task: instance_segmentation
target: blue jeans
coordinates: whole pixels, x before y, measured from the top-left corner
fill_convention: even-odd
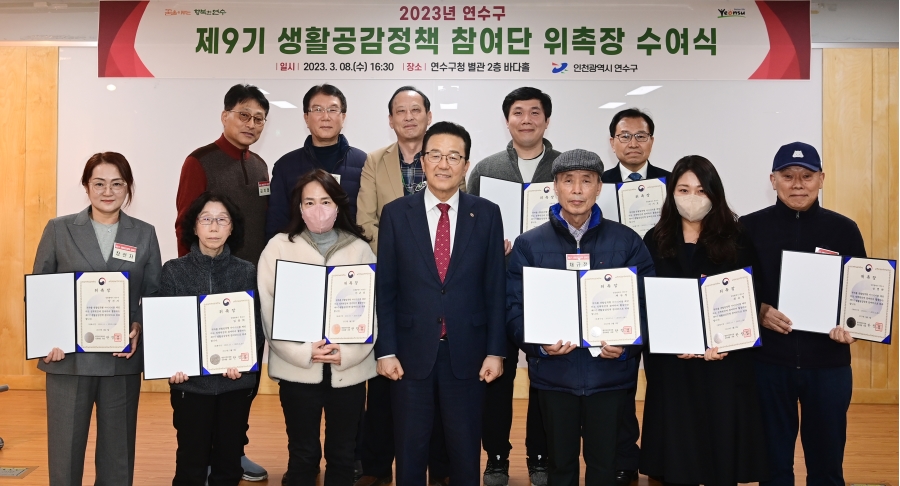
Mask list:
[[[807,482],[809,486],[829,485],[844,486],[842,464],[846,439],[847,416],[852,390],[852,374],[850,366],[826,368],[800,368],[756,362],[755,370],[762,410],[772,479],[759,483],[763,486],[789,486],[794,484],[793,458],[797,434],[800,432],[807,470]],[[797,406],[798,400],[802,411],[802,421]]]

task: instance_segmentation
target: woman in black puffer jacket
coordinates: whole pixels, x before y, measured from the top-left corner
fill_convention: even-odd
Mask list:
[[[226,373],[188,378],[183,372],[177,373],[170,378],[171,403],[173,408],[173,424],[177,431],[176,473],[172,485],[204,485],[207,480],[207,466],[211,467],[208,478],[209,486],[239,485],[243,471],[240,463],[253,391],[259,373],[241,373],[230,367]],[[187,255],[167,262],[163,266],[160,287],[160,296],[193,296],[252,290],[255,298],[256,343],[263,342],[256,283],[256,270],[253,264],[231,254],[243,243],[244,221],[239,209],[224,195],[206,192],[196,198],[180,223],[183,242],[192,249]]]

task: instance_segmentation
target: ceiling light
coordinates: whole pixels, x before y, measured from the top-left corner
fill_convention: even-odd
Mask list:
[[[116,86],[112,84],[110,84],[106,86],[106,89],[110,91],[114,91],[116,90]]]
[[[642,86],[627,93],[626,95],[643,95],[651,92],[657,89],[661,88],[661,86]]]
[[[617,108],[624,105],[626,103],[622,102],[609,102],[599,107],[599,109],[612,109]]]
[[[455,110],[459,107],[457,103],[448,103],[450,104],[441,103],[439,108],[446,110]]]
[[[270,101],[270,104],[280,108],[287,109],[291,109],[296,108],[298,107],[289,102],[285,101]]]
[[[261,93],[265,95],[269,95],[270,93],[265,90],[261,88],[258,88]]]

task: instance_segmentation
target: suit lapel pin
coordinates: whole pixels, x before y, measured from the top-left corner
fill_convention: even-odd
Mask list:
[[[470,213],[470,217],[474,217],[473,218],[475,217],[474,213]]]

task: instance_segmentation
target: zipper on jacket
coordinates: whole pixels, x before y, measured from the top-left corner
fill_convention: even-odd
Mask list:
[[[243,150],[241,153],[241,166],[244,178],[245,184],[245,185],[249,185],[249,179],[247,171],[246,166],[245,152]]]
[[[210,271],[208,275],[209,279],[209,294],[213,294],[213,288],[212,275],[214,267],[214,262],[212,258],[210,261]]]
[[[801,228],[800,211],[796,211],[795,216],[796,224],[795,239],[795,248],[800,248],[801,240]],[[799,334],[795,334],[793,338],[795,342],[796,362],[796,368],[801,370],[800,361],[801,363],[800,343]]]

